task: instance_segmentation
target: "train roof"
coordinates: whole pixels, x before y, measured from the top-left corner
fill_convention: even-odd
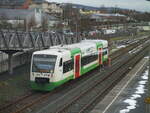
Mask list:
[[[106,40],[83,40],[80,42],[84,42],[95,43],[102,43],[103,47],[104,48],[108,47],[108,41]]]
[[[57,55],[61,54],[59,51],[59,49],[44,49],[46,50],[37,51],[32,54],[44,54]]]
[[[64,46],[60,45],[51,47],[50,48],[45,50],[39,51],[34,52],[34,54],[50,54],[57,55],[65,53],[75,49],[78,48],[82,51],[83,51],[89,48],[96,48],[95,44],[97,43],[101,43],[103,45],[103,49],[104,48],[108,47],[108,42],[105,40],[84,40],[79,43],[72,44],[68,45],[62,45]]]
[[[54,49],[58,48],[61,49],[59,48],[64,49],[66,49],[71,50],[75,48],[85,48],[90,46],[93,45],[93,42],[95,46],[95,43],[101,43],[103,45],[103,49],[104,48],[108,47],[108,41],[106,40],[83,40],[79,43],[72,44],[68,45],[65,45],[61,46],[61,45],[50,47],[50,49]]]

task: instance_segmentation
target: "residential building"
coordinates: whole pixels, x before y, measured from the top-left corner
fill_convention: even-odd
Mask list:
[[[91,19],[96,20],[98,22],[106,22],[108,21],[113,22],[124,21],[128,18],[124,15],[118,14],[92,14],[91,17]]]
[[[31,5],[30,4],[29,8],[41,8],[44,12],[49,13],[55,13],[60,14],[64,11],[63,10],[61,6],[61,4],[54,2],[48,2],[44,0],[40,0],[38,1],[33,1]]]
[[[26,29],[26,30],[30,28],[31,27],[40,25],[42,20],[41,21],[42,15],[42,13],[40,9],[31,9],[27,10],[21,9],[0,9],[0,21],[1,25],[3,21],[4,23],[4,21],[8,23],[12,24],[13,27],[15,27],[19,24],[23,25]]]

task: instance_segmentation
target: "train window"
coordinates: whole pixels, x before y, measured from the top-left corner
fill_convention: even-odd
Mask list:
[[[105,55],[105,51],[103,51],[103,57]]]
[[[74,63],[73,60],[68,60],[70,61],[63,62],[63,73],[65,73],[69,71],[73,70]]]
[[[98,59],[98,55],[96,54],[88,56],[86,56],[82,57],[81,62],[81,66],[87,65],[88,64],[92,62],[97,60]]]
[[[104,49],[103,52],[103,56],[106,55],[107,55],[107,49]]]
[[[107,55],[107,51],[106,49],[105,55]]]
[[[37,54],[33,56],[33,60],[32,63],[33,61],[32,70],[34,72],[42,72],[49,73],[50,69],[52,72],[54,70],[57,57],[58,56],[52,55],[41,54]]]
[[[62,65],[62,57],[60,60],[59,66],[61,67]]]

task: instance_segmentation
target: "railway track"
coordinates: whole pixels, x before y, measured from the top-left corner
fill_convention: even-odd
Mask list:
[[[52,94],[50,93],[44,93],[40,92],[42,93],[37,92],[39,93],[35,92],[31,92],[31,93],[26,95],[11,103],[5,106],[0,109],[0,113],[14,113],[12,112],[17,113],[21,113],[22,111],[30,106],[33,106],[31,105],[36,104],[36,102],[38,102],[42,99],[43,99],[48,96]],[[33,100],[35,101],[32,101]]]
[[[148,38],[140,39],[137,43],[133,43],[129,45],[125,48],[122,48],[117,51],[117,54],[116,52],[111,54],[110,56],[112,59],[116,59],[117,58],[122,54],[124,54],[124,52],[127,52],[135,48],[145,42],[149,40],[149,36]]]
[[[58,113],[60,112],[56,110],[60,109],[64,104],[65,106],[65,103],[72,102],[73,98],[74,95],[79,95],[86,90],[86,88],[87,88],[93,85],[90,84],[94,84],[96,82],[98,75],[100,78],[98,79],[102,80],[104,76],[100,76],[98,74],[96,78],[96,76],[92,78],[92,76],[90,76],[90,80],[89,78],[85,83],[77,85],[80,87],[76,87],[76,88],[72,90],[64,96],[59,98],[58,100],[49,104],[46,108],[50,110],[48,111],[45,109],[40,110],[36,113],[44,113],[42,112],[47,113],[51,113],[49,112],[53,113],[58,112]],[[74,110],[72,110],[67,113],[73,113],[72,111]],[[86,86],[88,87],[85,88],[83,89],[84,86]],[[80,104],[75,104],[75,106],[79,105]],[[120,65],[119,62],[118,65]],[[103,75],[103,73],[100,74]],[[76,92],[78,91],[78,94]],[[88,84],[88,86],[86,85]],[[79,91],[77,90],[81,90]],[[61,102],[61,106],[60,104]],[[74,106],[73,108],[75,108]],[[122,74],[122,71],[121,72]]]
[[[23,97],[18,98],[15,100],[9,103],[8,104],[1,107],[0,106],[0,111],[1,111],[10,107],[14,104],[18,103],[18,102],[23,100],[33,95],[34,93],[33,92],[29,92],[28,94],[21,96]]]
[[[76,96],[70,101],[69,101],[62,106],[62,107],[55,111],[55,113],[88,113],[89,111],[89,107],[91,107],[94,102],[100,98],[101,99],[112,89],[115,84],[117,84],[120,79],[122,79],[129,70],[128,66],[129,67],[133,67],[140,59],[144,57],[145,53],[145,50],[143,53],[142,51],[140,55],[138,54],[133,55],[131,58],[129,58],[123,63],[118,67],[111,72],[107,74],[106,75],[103,79],[100,79],[96,82],[90,86],[85,90],[83,92]],[[54,111],[52,112],[54,113]],[[138,58],[135,58],[136,57]],[[134,58],[136,59],[133,59]]]
[[[0,113],[21,113],[28,108],[29,108],[40,102],[45,100],[49,97],[54,95],[58,92],[56,91],[59,91],[59,87],[57,90],[51,91],[53,92],[42,94],[44,93],[38,93],[32,94],[32,93],[23,97],[19,99],[14,102],[10,103],[9,105],[5,106],[2,108],[0,108]],[[121,54],[116,57],[115,57],[111,59],[115,59],[120,56],[121,56]]]

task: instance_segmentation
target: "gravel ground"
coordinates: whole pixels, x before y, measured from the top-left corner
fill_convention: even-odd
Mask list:
[[[29,74],[30,66],[31,65],[27,64],[22,66],[18,68],[17,67],[14,71],[14,74],[13,75],[9,75],[8,72],[7,72],[0,74],[0,106],[1,106],[8,103],[13,100],[15,100],[15,99],[20,97],[21,96],[25,95],[27,92],[31,91],[29,79]],[[7,60],[7,55],[6,58]]]
[[[24,65],[14,70],[14,74],[13,75],[9,75],[8,72],[4,73],[0,75],[0,106],[4,104],[6,104],[12,100],[17,99],[15,98],[19,98],[19,96],[21,96],[25,94],[30,90],[31,90],[30,88],[29,77],[29,73],[30,67],[29,69],[29,64],[27,65],[28,64]]]

